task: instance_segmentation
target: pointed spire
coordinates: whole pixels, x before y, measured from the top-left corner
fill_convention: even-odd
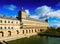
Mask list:
[[[23,11],[23,6],[22,9]]]
[[[21,8],[22,12],[24,10],[22,6]]]

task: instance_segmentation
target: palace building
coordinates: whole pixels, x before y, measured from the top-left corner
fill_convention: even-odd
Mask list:
[[[29,18],[31,17],[26,15],[28,14],[24,11],[19,11],[18,13],[18,17],[15,18],[13,17],[0,16],[0,40],[8,40],[6,41],[12,40],[18,38],[26,37],[34,35],[37,35],[37,33],[46,31],[48,26],[48,22],[39,21],[39,20],[33,18]]]

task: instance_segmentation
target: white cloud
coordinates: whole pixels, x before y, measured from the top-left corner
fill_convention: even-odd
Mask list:
[[[30,16],[30,17],[35,19],[39,19],[39,16],[33,15]]]
[[[55,10],[50,7],[49,7],[45,5],[45,6],[38,7],[35,11],[33,15],[29,17],[31,17],[36,19],[40,19],[39,18],[43,20],[45,20],[47,16],[48,19],[49,17],[58,18],[58,19],[53,20],[51,19],[49,22],[51,23],[49,25],[52,26],[52,25],[56,25],[58,28],[60,25],[60,21],[58,20],[59,18],[60,20],[60,10]],[[51,22],[51,21],[52,21],[53,22]]]
[[[14,5],[10,5],[8,9],[12,10],[12,11],[16,9],[16,6]]]
[[[56,27],[60,27],[60,23],[54,24],[56,25]]]
[[[30,16],[36,18],[34,19],[39,18],[37,19],[42,18],[43,20],[47,18],[45,17],[49,15],[46,15],[54,10],[52,8],[45,5],[37,8],[36,8],[34,13],[33,16]]]
[[[9,10],[14,11],[17,7],[15,5],[11,4],[12,5],[4,5],[3,8]]]
[[[53,17],[60,18],[60,10],[55,10],[50,7],[49,7],[45,5],[37,8],[36,7],[34,14],[29,17],[37,19],[41,18],[43,20],[47,18],[45,17],[50,18],[48,17]],[[29,10],[25,10],[27,13],[28,14],[30,15]],[[56,20],[55,22],[57,22]]]
[[[27,18],[29,15],[30,18],[39,19],[39,16],[34,15],[30,15],[29,10],[25,10],[26,14],[27,12]]]
[[[30,15],[29,10],[25,10],[25,11],[29,16],[29,13]]]
[[[60,25],[60,21],[56,19],[50,21],[50,25],[53,26],[59,27]]]
[[[47,14],[49,17],[55,17],[60,18],[60,10],[56,10],[56,11],[51,12]]]
[[[40,15],[41,17],[46,15],[48,13],[54,10],[50,8],[52,7],[49,7],[45,5],[40,7],[39,7],[35,10],[36,14]]]
[[[39,15],[41,17],[48,16],[47,17],[47,18],[51,17],[55,17],[60,18],[60,10],[55,10],[50,7],[49,7],[45,5],[45,6],[38,7],[35,11],[35,15]],[[45,18],[46,18],[46,17],[45,17]]]

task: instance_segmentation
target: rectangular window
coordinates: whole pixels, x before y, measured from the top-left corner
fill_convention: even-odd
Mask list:
[[[7,28],[10,29],[10,27]]]
[[[14,21],[10,22],[13,23],[13,22]]]
[[[10,21],[7,22],[10,23]]]
[[[13,27],[10,28],[13,29]]]
[[[33,29],[32,32],[33,34]]]
[[[6,24],[6,19],[5,22]]]
[[[23,33],[24,35],[24,31],[23,29]]]
[[[15,23],[18,24],[18,22]]]
[[[2,23],[2,20],[0,20],[0,23]]]
[[[1,27],[0,27],[1,30],[3,28]]]
[[[6,27],[5,28],[6,30]]]

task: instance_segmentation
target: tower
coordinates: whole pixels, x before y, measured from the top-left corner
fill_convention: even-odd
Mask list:
[[[26,13],[23,9],[23,7],[18,13],[18,17],[17,18],[20,22],[20,28],[23,28],[23,24],[22,19],[26,19]]]

